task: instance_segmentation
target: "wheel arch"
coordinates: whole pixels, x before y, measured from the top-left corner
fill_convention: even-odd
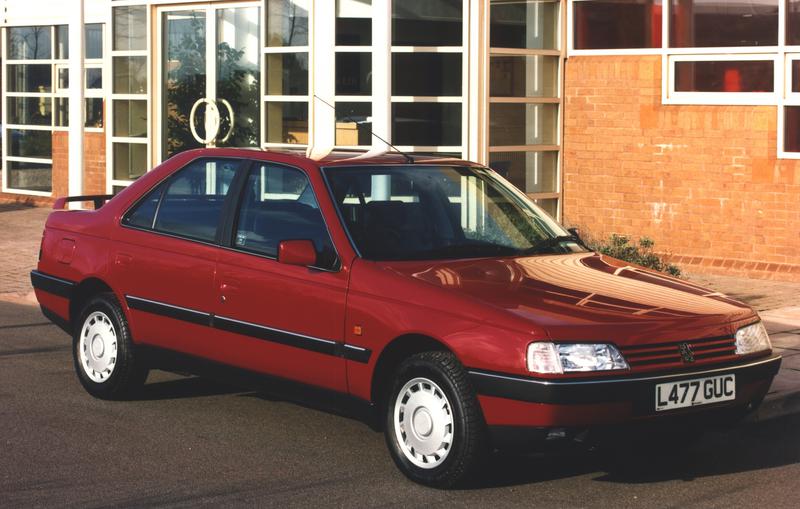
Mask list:
[[[382,408],[385,403],[386,395],[396,369],[403,360],[413,355],[427,351],[442,351],[455,354],[450,348],[441,341],[430,336],[422,334],[405,334],[394,339],[381,351],[375,365],[371,385],[370,400],[377,408]]]
[[[69,320],[70,326],[74,329],[77,325],[77,320],[79,320],[81,311],[87,302],[93,297],[102,293],[114,293],[111,287],[104,281],[97,277],[88,277],[79,283],[74,290],[70,299],[69,312]]]

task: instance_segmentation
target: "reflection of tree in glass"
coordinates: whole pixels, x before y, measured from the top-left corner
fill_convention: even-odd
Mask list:
[[[260,140],[259,131],[260,126],[259,113],[260,72],[257,66],[248,65],[241,60],[245,52],[231,47],[228,43],[224,42],[218,45],[217,54],[218,70],[217,90],[218,104],[222,119],[218,139],[222,140],[229,131],[231,121],[227,109],[223,104],[222,99],[226,100],[230,103],[236,118],[231,138],[223,145],[235,147],[251,147],[258,146]]]
[[[168,22],[169,28],[166,69],[166,145],[165,149],[167,158],[181,151],[202,147],[192,136],[189,126],[189,116],[194,102],[206,96],[205,21],[204,16],[193,13],[188,24],[183,20],[172,20]],[[202,128],[202,116],[199,111],[197,118],[198,123]]]
[[[34,26],[28,27],[13,28],[9,30],[9,57],[16,59],[45,59],[50,57],[50,26]]]

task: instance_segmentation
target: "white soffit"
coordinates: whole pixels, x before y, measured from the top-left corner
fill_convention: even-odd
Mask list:
[[[58,25],[67,24],[73,12],[72,2],[60,0],[0,0],[0,5],[2,9],[2,26]],[[104,22],[108,14],[109,0],[85,0],[85,19],[87,23]]]

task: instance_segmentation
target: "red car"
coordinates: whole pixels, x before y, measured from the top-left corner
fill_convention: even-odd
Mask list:
[[[122,398],[143,384],[156,359],[189,358],[275,379],[286,379],[362,402],[381,416],[390,453],[399,468],[414,481],[441,487],[462,482],[480,466],[482,455],[496,447],[528,445],[610,426],[741,415],[760,404],[781,364],[757,315],[750,307],[695,285],[594,253],[495,172],[468,161],[389,155],[366,159],[340,152],[318,162],[294,153],[232,149],[207,149],[182,153],[151,171],[114,197],[81,197],[58,200],[56,210],[71,200],[95,200],[97,210],[52,212],[46,223],[38,268],[30,275],[44,314],[73,336],[74,365],[87,392],[99,398]]]

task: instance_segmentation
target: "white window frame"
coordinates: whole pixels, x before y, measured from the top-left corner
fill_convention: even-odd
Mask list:
[[[125,1],[109,2],[106,24],[107,29],[104,34],[104,56],[105,68],[103,89],[106,100],[106,119],[105,124],[107,128],[106,143],[106,192],[112,195],[114,187],[128,187],[134,180],[120,180],[114,179],[114,143],[138,144],[145,145],[148,163],[146,171],[151,169],[153,161],[153,106],[151,93],[139,94],[118,94],[113,92],[114,75],[113,70],[113,61],[115,57],[146,57],[147,78],[146,91],[153,91],[152,49],[152,15],[151,2],[144,0],[134,1]],[[117,7],[136,7],[143,6],[146,12],[146,48],[142,50],[115,50],[113,46],[114,38],[114,26],[113,9]],[[114,100],[145,100],[147,104],[148,119],[147,123],[148,132],[146,137],[120,137],[114,136]]]
[[[24,195],[43,197],[52,197],[54,184],[53,179],[53,169],[52,146],[51,147],[51,158],[37,158],[14,156],[8,155],[8,130],[42,131],[53,132],[55,120],[55,91],[57,79],[55,64],[60,61],[55,59],[56,44],[55,25],[18,25],[3,27],[0,31],[2,50],[2,99],[5,103],[2,108],[2,192]],[[9,28],[27,27],[28,26],[45,26],[50,28],[50,58],[34,60],[27,59],[15,60],[8,59],[8,52],[7,41]],[[49,65],[51,73],[51,91],[46,93],[30,92],[7,92],[7,65]],[[51,102],[51,122],[49,126],[43,125],[9,124],[7,99],[15,97],[49,98]],[[9,171],[9,162],[19,162],[49,165],[51,170],[51,191],[47,192],[12,188],[8,185]]]
[[[572,0],[553,2],[559,4],[556,37],[557,49],[528,49],[492,47],[490,29],[491,3],[486,14],[489,25],[487,28],[486,45],[488,52],[485,65],[486,69],[487,83],[485,89],[485,122],[486,127],[485,144],[487,152],[484,163],[488,165],[492,153],[515,152],[529,153],[540,152],[553,152],[557,154],[556,177],[556,190],[552,192],[529,193],[523,190],[528,197],[535,201],[549,199],[557,199],[556,219],[561,218],[563,211],[563,155],[564,81],[565,49],[571,42],[566,34],[571,33],[564,21],[572,10]],[[556,97],[491,97],[490,85],[491,58],[498,56],[514,56],[518,57],[535,56],[554,57],[558,58],[556,93]],[[555,104],[558,108],[556,123],[556,138],[554,144],[504,145],[490,145],[490,131],[491,104]]]

